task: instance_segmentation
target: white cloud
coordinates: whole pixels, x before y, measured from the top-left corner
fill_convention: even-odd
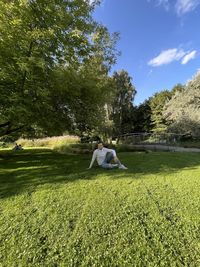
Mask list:
[[[168,64],[174,61],[177,61],[184,57],[186,54],[186,52],[181,49],[173,48],[174,49],[170,49],[162,51],[159,55],[149,61],[148,64],[149,65],[154,67]]]
[[[176,5],[175,3],[175,8],[176,12],[178,15],[182,15],[189,12],[194,10],[200,3],[200,0],[177,0]]]
[[[186,64],[191,60],[195,58],[196,56],[197,51],[195,50],[193,50],[193,51],[185,55],[182,59],[181,64]]]
[[[155,6],[163,6],[167,12],[168,11],[171,9],[174,9],[178,16],[184,15],[184,14],[192,11],[197,8],[198,5],[200,5],[200,0],[173,0],[174,4],[173,5],[172,1],[166,0],[148,0],[146,1],[150,3],[153,2]]]
[[[149,3],[153,1],[155,6],[159,7],[157,6],[163,6],[165,9],[166,10],[168,11],[170,6],[169,0],[147,0],[148,3],[149,1]]]
[[[169,9],[169,0],[157,0],[157,4],[158,6],[163,5],[166,10],[168,11]]]

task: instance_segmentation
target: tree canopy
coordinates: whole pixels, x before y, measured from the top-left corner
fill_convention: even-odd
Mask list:
[[[121,135],[127,132],[130,132],[132,127],[132,121],[131,123],[132,118],[133,104],[134,98],[136,94],[136,90],[132,83],[132,79],[129,75],[127,71],[123,70],[119,71],[115,71],[112,76],[113,78],[115,89],[115,93],[113,99],[112,106],[111,117],[114,123],[114,134],[117,136]]]
[[[166,105],[164,111],[164,115],[169,125],[167,130],[183,134],[190,134],[193,136],[199,136],[200,130],[200,72],[198,72],[188,84],[181,90],[177,90],[172,98]]]
[[[49,135],[60,134],[65,130],[69,131],[76,128],[81,131],[81,113],[86,112],[82,107],[87,105],[87,119],[85,127],[91,126],[90,120],[98,118],[94,114],[100,114],[98,103],[103,104],[101,99],[105,99],[104,90],[107,79],[107,74],[110,67],[115,62],[117,53],[115,46],[118,36],[117,32],[111,35],[105,27],[95,22],[92,18],[92,12],[97,1],[92,4],[85,0],[74,1],[56,0],[41,1],[31,0],[14,0],[10,1],[1,1],[0,6],[0,88],[0,136],[20,130],[25,133],[32,134],[40,133]]]

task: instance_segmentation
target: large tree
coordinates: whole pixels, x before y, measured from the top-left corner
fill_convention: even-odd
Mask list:
[[[101,68],[101,78],[106,74],[111,64],[115,61],[116,55],[114,47],[117,39],[117,35],[110,36],[106,28],[98,24],[93,20],[91,15],[94,7],[89,0],[76,0],[72,1],[58,0],[16,0],[6,1],[0,1],[0,56],[0,136],[11,133],[17,130],[32,133],[36,130],[43,132],[49,135],[61,133],[65,130],[69,130],[73,128],[71,123],[77,112],[70,107],[70,97],[73,97],[73,93],[77,96],[78,92],[83,96],[82,92],[74,86],[74,81],[79,81],[88,91],[94,81],[94,76],[87,76],[87,72],[86,67],[82,68],[82,65],[87,65],[95,58]],[[87,103],[88,107],[98,99],[90,97]],[[80,77],[87,77],[87,83],[80,81]],[[63,81],[63,74],[67,72],[66,81]],[[67,83],[66,87],[59,85],[60,78],[63,85]],[[92,71],[96,71],[95,66]],[[90,91],[92,96],[94,92]],[[63,97],[61,102],[61,94]],[[100,72],[95,73],[100,75]]]
[[[184,89],[176,91],[176,92],[172,98],[165,106],[163,114],[165,118],[168,123],[168,131],[172,131],[181,134],[186,134],[190,133],[193,136],[200,136],[200,79],[200,72],[198,72],[190,82],[186,85]]]
[[[149,132],[151,131],[153,126],[152,127],[151,114],[150,99],[146,100],[138,106],[134,107],[133,112],[133,116],[132,114],[133,120],[132,118],[133,126],[133,131],[136,132]]]
[[[105,104],[110,97],[111,91],[107,89],[110,87],[111,80],[101,66],[96,58],[93,58],[93,60],[88,61],[83,64],[78,70],[70,69],[71,68],[62,69],[58,68],[53,74],[51,78],[53,87],[52,88],[52,98],[54,98],[54,105],[58,111],[58,113],[62,115],[63,120],[61,124],[64,127],[66,127],[65,122],[69,124],[67,128],[79,135],[85,134],[89,135],[93,132],[98,132],[103,124],[104,124],[106,115]]]
[[[166,103],[170,100],[172,96],[172,92],[167,90],[163,90],[153,95],[150,99],[151,117],[153,131],[158,132],[162,132],[166,131],[167,128],[166,121],[163,115],[163,110]]]
[[[131,119],[133,107],[133,102],[136,92],[136,90],[131,81],[132,78],[129,75],[127,71],[123,70],[122,71],[114,72],[113,77],[114,84],[115,88],[115,92],[113,98],[112,106],[111,117],[114,123],[114,133],[117,137],[118,136],[131,131],[132,126]]]

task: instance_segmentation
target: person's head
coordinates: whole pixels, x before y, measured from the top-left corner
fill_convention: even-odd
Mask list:
[[[98,149],[102,150],[104,146],[102,142],[99,142],[98,145]]]

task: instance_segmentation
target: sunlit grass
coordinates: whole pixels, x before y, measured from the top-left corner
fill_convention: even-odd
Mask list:
[[[91,170],[86,170],[89,164],[90,155],[69,155],[59,154],[47,149],[34,149],[15,152],[5,150],[0,152],[0,194],[1,198],[0,209],[0,266],[7,266],[200,266],[200,215],[200,159],[198,154],[174,153],[119,153],[121,160],[130,168],[126,171],[118,170],[106,171],[95,167]]]
[[[78,143],[79,141],[79,137],[75,136],[67,135],[63,136],[58,136],[50,137],[35,139],[24,139],[22,138],[16,141],[24,147],[42,147],[55,148],[60,147],[64,145],[66,146],[70,144]]]

